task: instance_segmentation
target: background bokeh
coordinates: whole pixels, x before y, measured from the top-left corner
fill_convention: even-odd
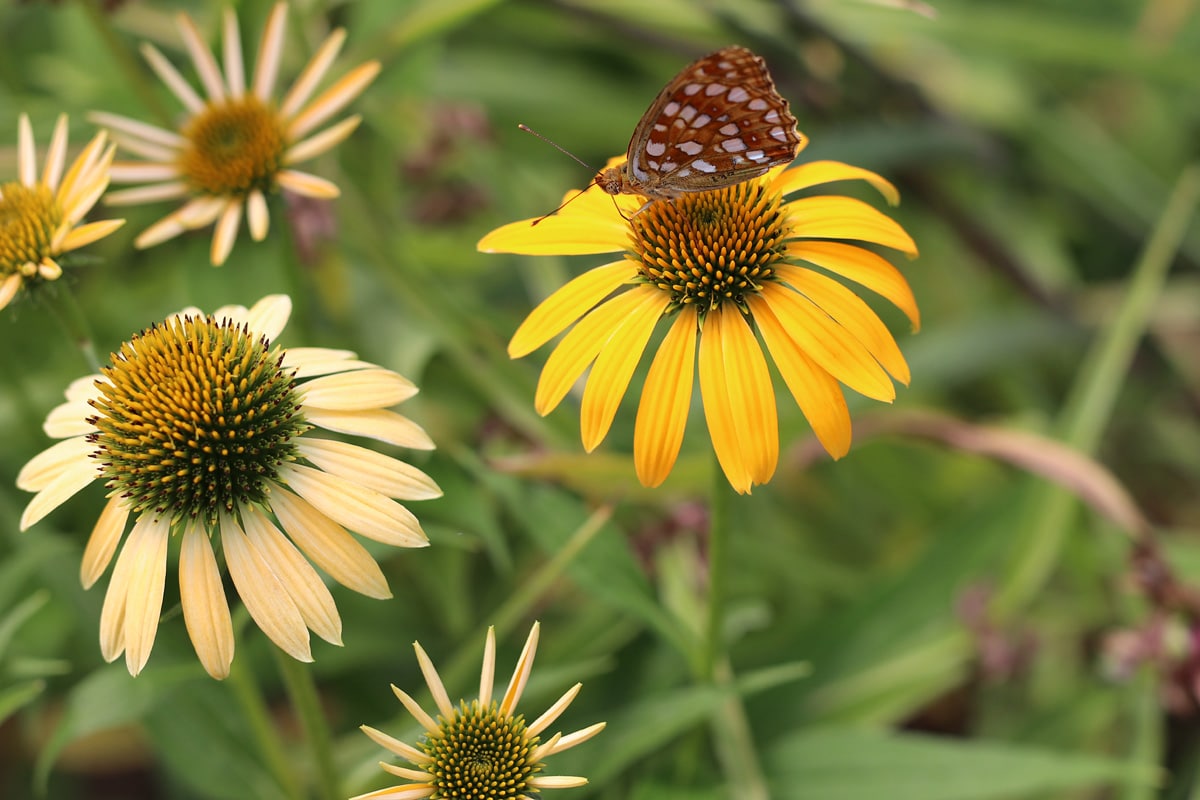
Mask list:
[[[921,258],[900,264],[921,305],[923,329],[914,336],[899,311],[876,303],[912,364],[913,381],[890,407],[851,400],[857,431],[851,454],[835,464],[820,452],[790,396],[780,395],[783,459],[772,483],[732,502],[728,642],[758,761],[777,799],[1197,798],[1199,629],[1187,587],[1200,587],[1200,228],[1193,223],[1200,120],[1200,8],[1194,0],[937,0],[928,6],[860,0],[517,0],[293,1],[282,78],[293,77],[332,25],[350,32],[336,71],[378,57],[384,72],[351,108],[366,119],[351,139],[312,166],[343,189],[332,204],[272,197],[272,233],[263,244],[240,238],[224,267],[208,266],[209,230],[136,252],[132,238],[170,208],[165,204],[106,210],[129,221],[66,277],[102,353],[178,308],[253,302],[267,293],[289,292],[297,307],[283,344],[349,348],[416,381],[422,393],[403,407],[439,444],[433,454],[403,454],[441,483],[444,499],[411,504],[433,541],[424,551],[376,549],[396,598],[374,602],[335,586],[346,647],[313,642],[319,680],[348,794],[386,784],[360,723],[414,735],[387,687],[421,688],[410,642],[419,638],[456,693],[470,696],[486,625],[498,624],[501,672],[511,669],[532,617],[542,620],[542,643],[524,710],[534,717],[576,679],[585,687],[560,724],[568,731],[607,719],[603,735],[551,761],[551,772],[590,777],[563,798],[729,798],[706,727],[727,697],[692,680],[682,648],[701,618],[707,501],[713,462],[697,399],[679,464],[660,490],[638,487],[630,458],[635,405],[627,399],[604,446],[585,456],[572,401],[544,420],[531,407],[542,351],[513,363],[503,349],[534,303],[599,258],[487,256],[474,251],[479,237],[500,224],[545,213],[592,174],[516,126],[523,121],[595,166],[623,151],[635,123],[663,84],[692,58],[735,42],[762,54],[811,143],[800,159],[835,158],[878,171],[898,185],[904,202],[891,212],[919,243]],[[13,486],[19,466],[48,444],[40,422],[86,365],[43,303],[21,301],[0,313],[0,798],[272,798],[226,685],[203,676],[178,617],[164,621],[148,668],[137,680],[101,660],[96,638],[103,588],[80,589],[77,563],[104,494],[96,485],[24,534],[16,526],[27,496]],[[75,149],[90,139],[89,109],[149,119],[178,106],[139,59],[137,43],[151,40],[193,79],[172,15],[186,8],[214,44],[220,22],[217,3],[120,2],[5,3],[0,9],[0,181],[14,178],[17,115],[28,112],[42,148],[59,113],[69,112]],[[250,625],[237,651],[279,700],[278,724],[294,729],[265,638]],[[1128,311],[1135,283],[1164,261],[1174,266],[1142,321]],[[236,2],[249,58],[270,2]],[[561,548],[606,503],[613,517],[580,553]],[[877,204],[869,189],[838,187]],[[298,744],[294,769],[310,769]]]

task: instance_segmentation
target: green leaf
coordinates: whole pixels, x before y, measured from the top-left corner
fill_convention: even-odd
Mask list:
[[[1116,760],[1085,754],[1071,754],[994,742],[981,743],[919,735],[850,729],[828,728],[807,731],[784,738],[768,752],[764,763],[777,800],[1013,800],[1036,793],[1059,792],[1075,788],[1119,784],[1151,784],[1158,778],[1156,771]]]

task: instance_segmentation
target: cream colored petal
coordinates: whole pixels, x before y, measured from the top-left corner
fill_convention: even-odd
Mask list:
[[[291,299],[287,294],[274,294],[265,296],[255,303],[248,311],[245,318],[246,323],[252,331],[273,341],[281,334],[287,324],[293,307]]]
[[[432,734],[438,733],[440,727],[434,718],[425,712],[415,700],[405,692],[394,685],[390,685],[394,694],[404,707],[425,730]]]
[[[306,421],[320,427],[337,432],[366,437],[403,447],[422,450],[432,450],[435,446],[425,431],[418,425],[402,415],[387,410],[351,411],[338,411],[310,408],[304,411]]]
[[[528,784],[530,787],[540,789],[555,789],[576,788],[587,784],[588,780],[584,777],[572,776],[546,776],[538,775],[530,778]]]
[[[676,460],[683,440],[692,399],[696,356],[697,312],[693,305],[681,310],[658,349],[644,384],[635,421],[634,452],[636,474],[643,485],[652,488],[661,484],[669,474]]]
[[[178,221],[188,229],[194,229],[204,227],[216,221],[231,206],[239,205],[236,200],[220,196],[201,196],[190,201],[175,212]]]
[[[127,162],[113,165],[110,171],[111,179],[120,183],[133,183],[169,181],[180,177],[180,170],[176,165],[167,163],[145,163]]]
[[[289,166],[300,163],[315,157],[331,149],[349,137],[362,121],[362,116],[354,115],[312,136],[289,147],[284,155],[283,164]]]
[[[450,720],[455,715],[455,708],[451,701],[440,677],[430,658],[418,642],[414,642],[413,646],[421,670],[436,706],[444,719]]]
[[[189,229],[179,222],[176,214],[172,213],[150,226],[135,238],[134,245],[136,249],[146,249],[169,240],[183,233]]]
[[[190,193],[190,189],[187,184],[181,181],[176,181],[152,185],[113,191],[105,195],[106,204],[115,206],[140,204],[182,197]]]
[[[290,169],[284,169],[276,174],[276,180],[282,188],[302,196],[323,199],[333,199],[340,196],[340,189],[332,182],[314,175]]]
[[[499,713],[503,716],[513,715],[526,685],[533,665],[540,633],[540,622],[535,621],[523,649],[507,689],[499,707]]]
[[[494,683],[496,646],[494,626],[489,626],[485,640],[485,647],[481,671],[480,686],[478,698],[481,707],[486,708],[491,705]]]
[[[130,512],[130,508],[125,499],[117,495],[109,498],[88,539],[80,566],[80,581],[85,590],[91,588],[108,567],[124,533]]]
[[[376,599],[386,599],[392,596],[385,577],[370,553],[343,528],[296,495],[281,486],[273,485],[271,491],[271,505],[285,532],[307,557],[339,583],[357,592]]]
[[[540,303],[519,326],[508,346],[508,353],[512,359],[526,355],[549,341],[579,319],[618,288],[636,276],[636,269],[630,260],[623,260],[592,269],[565,284]]]
[[[87,467],[86,471],[91,473],[91,480],[99,477],[95,462],[89,457],[96,447],[82,436],[78,436],[58,442],[35,456],[26,463],[19,472],[16,481],[17,487],[25,491],[36,492],[41,491],[49,486],[65,472],[80,471],[83,467]]]
[[[53,258],[46,256],[36,266],[36,274],[43,279],[50,281],[59,279],[63,273],[62,267]]]
[[[736,412],[730,401],[722,337],[724,316],[719,309],[706,315],[700,335],[699,350],[699,381],[703,406],[711,441],[720,466],[734,490],[741,494],[749,493],[753,483],[749,467],[742,446],[735,417]]]
[[[265,197],[260,190],[254,189],[247,197],[247,205],[246,210],[248,226],[252,240],[261,241],[266,238],[269,227],[269,211]]]
[[[320,469],[399,500],[421,500],[442,497],[442,491],[431,478],[418,469],[402,461],[353,444],[305,436],[294,441],[299,453]]]
[[[645,300],[641,292],[625,291],[604,302],[581,319],[555,347],[542,370],[535,394],[535,410],[543,416],[551,412],[563,399],[611,339],[613,332]]]
[[[252,84],[254,94],[265,103],[271,99],[280,62],[284,34],[286,29],[287,3],[279,2],[273,8],[262,35],[257,55],[257,62]]]
[[[231,251],[239,229],[242,206],[240,201],[230,200],[218,220],[214,232],[210,254],[211,262],[214,266],[223,265]]]
[[[286,119],[291,118],[311,96],[313,91],[324,76],[340,51],[346,38],[345,29],[339,28],[331,32],[305,67],[288,92],[280,106],[280,114]]]
[[[50,144],[47,153],[43,171],[42,184],[52,189],[56,189],[62,176],[65,162],[68,135],[67,120],[67,114],[60,114],[57,120]]]
[[[427,771],[416,769],[397,766],[383,762],[379,762],[380,768],[392,775],[413,781],[428,782],[432,777]]]
[[[73,229],[56,248],[56,252],[69,252],[87,245],[106,237],[125,224],[125,220],[120,219],[93,222]]]
[[[59,193],[60,201],[66,221],[72,224],[78,223],[91,209],[103,194],[109,185],[108,167],[111,163],[117,146],[112,143],[100,157],[97,168],[81,178],[72,189],[62,188]]]
[[[22,276],[18,273],[12,273],[4,278],[0,283],[0,309],[5,308],[12,301],[22,284]]]
[[[395,372],[379,368],[374,368],[342,373],[316,378],[300,385],[298,389],[303,406],[338,411],[353,411],[383,408],[399,404],[417,394],[417,388],[412,382]]]
[[[428,545],[428,540],[415,516],[400,504],[375,491],[330,474],[298,464],[285,464],[278,469],[278,476],[298,494],[320,511],[336,522],[368,538],[399,547],[423,547]]]
[[[327,89],[292,120],[288,127],[286,135],[289,141],[299,140],[341,110],[363,92],[381,71],[382,66],[379,61],[369,61],[352,70]]]
[[[185,13],[179,13],[175,19],[195,68],[207,93],[209,100],[215,103],[222,103],[226,98],[224,82],[218,65],[211,51],[205,43],[191,18]]]
[[[285,350],[282,363],[285,368],[297,369],[296,378],[304,378],[356,369],[373,368],[378,365],[356,359],[356,355],[353,351],[313,347],[292,347]]]
[[[647,344],[669,302],[669,296],[656,287],[640,285],[630,290],[631,294],[638,295],[643,299],[630,309],[627,316],[618,325],[597,357],[588,376],[581,404],[581,437],[584,450],[591,453],[605,438]]]
[[[220,680],[228,676],[235,649],[235,643],[230,612],[222,584],[221,573],[214,554],[209,535],[202,525],[192,521],[188,526],[182,538],[179,565],[179,582],[182,610],[187,630],[201,664],[211,677]]]
[[[143,42],[140,47],[140,51],[152,69],[171,92],[181,103],[190,115],[199,114],[204,108],[205,104],[203,100],[187,81],[161,52],[150,43]]]
[[[283,651],[298,661],[311,662],[312,658],[307,627],[302,616],[288,592],[259,556],[236,521],[226,515],[222,515],[220,525],[226,563],[238,593],[255,623]]]
[[[422,751],[383,732],[363,724],[360,728],[372,741],[396,755],[415,764],[427,764],[433,759]]]
[[[56,197],[63,208],[75,208],[82,196],[95,194],[97,185],[105,185],[110,171],[112,152],[111,148],[106,152],[106,134],[102,131],[94,136],[72,163],[57,190]]]
[[[245,72],[237,16],[232,8],[225,7],[223,17],[223,31],[222,35],[224,68],[226,81],[230,97],[235,98],[241,98],[245,93]]]
[[[560,738],[556,744],[547,752],[541,757],[547,757],[566,750],[589,740],[606,728],[606,722],[600,722],[581,730]]]
[[[182,150],[187,144],[187,140],[178,133],[127,117],[107,112],[90,112],[87,117],[94,123],[102,127],[111,129],[114,134],[124,134],[164,148],[173,154]],[[127,137],[117,136],[118,140],[123,146],[127,145]]]
[[[421,800],[432,797],[436,787],[430,784],[399,787],[392,787],[378,790],[355,796],[350,800]]]
[[[20,183],[27,187],[33,187],[37,182],[37,170],[35,146],[30,120],[26,113],[21,113],[19,117],[18,132],[18,174]]]
[[[307,626],[324,640],[336,645],[341,645],[342,624],[332,596],[318,574],[299,551],[270,521],[261,511],[254,507],[245,507],[241,510],[245,534],[261,560],[275,575],[291,597]]]
[[[26,507],[20,520],[19,529],[23,531],[35,524],[50,512],[101,476],[91,458],[84,456],[81,460],[63,467],[34,497]]]
[[[582,683],[576,683],[545,712],[527,728],[528,735],[533,736],[539,735],[542,731],[555,721],[570,704],[578,694],[582,687]]]
[[[63,393],[68,402],[80,404],[84,409],[88,408],[88,400],[102,396],[101,391],[96,385],[97,380],[107,384],[107,379],[97,372],[74,379]]]
[[[111,663],[125,651],[125,635],[126,603],[130,579],[134,566],[135,557],[131,556],[129,548],[123,548],[117,559],[102,606],[99,630],[100,647],[103,659]]]
[[[127,670],[135,677],[142,671],[149,657],[156,638],[164,591],[170,529],[168,519],[156,519],[150,514],[144,514],[134,525],[122,551],[122,558],[129,557],[132,561],[126,598],[125,621],[125,651]]]

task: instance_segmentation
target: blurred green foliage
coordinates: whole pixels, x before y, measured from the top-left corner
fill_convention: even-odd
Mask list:
[[[349,348],[414,380],[422,393],[403,407],[439,444],[435,453],[410,456],[446,490],[444,499],[413,505],[434,544],[422,552],[373,547],[397,597],[382,603],[333,587],[345,626],[343,649],[314,641],[315,665],[348,794],[383,785],[379,750],[355,729],[365,722],[410,740],[417,730],[392,702],[388,683],[416,692],[422,682],[409,643],[419,638],[455,693],[470,694],[485,625],[498,623],[501,672],[510,668],[531,616],[543,621],[542,646],[522,710],[534,716],[577,679],[586,685],[560,724],[569,731],[606,718],[602,736],[549,762],[551,773],[589,776],[568,798],[712,798],[732,796],[705,731],[731,693],[741,697],[771,797],[816,799],[1197,798],[1197,678],[1191,605],[1162,593],[1200,582],[1200,231],[1186,197],[1165,213],[1174,186],[1200,152],[1200,9],[1190,0],[934,0],[932,17],[915,4],[848,0],[522,0],[298,0],[292,5],[283,76],[293,76],[333,24],[350,31],[340,65],[381,58],[385,70],[354,107],[364,126],[312,169],[341,186],[339,200],[315,207],[272,198],[272,233],[264,244],[240,239],[224,268],[208,266],[208,230],[138,252],[131,241],[169,205],[123,208],[127,226],[86,251],[98,259],[67,274],[102,354],[175,309],[245,303],[284,290],[297,305],[283,344]],[[604,447],[584,456],[571,403],[542,420],[531,409],[541,353],[510,363],[504,342],[536,302],[598,259],[478,255],[474,242],[499,224],[544,213],[592,175],[516,126],[523,121],[594,165],[622,152],[637,119],[665,81],[690,59],[732,42],[762,54],[812,144],[799,158],[835,158],[876,170],[898,183],[904,203],[892,212],[920,245],[921,258],[901,265],[922,307],[923,331],[910,336],[901,314],[879,305],[911,363],[914,379],[890,408],[855,402],[856,446],[839,464],[817,456],[803,419],[786,393],[780,400],[784,455],[773,483],[733,502],[727,637],[734,680],[724,690],[694,682],[688,663],[704,570],[704,505],[712,462],[697,399],[679,465],[661,490],[638,487],[630,458],[634,406],[627,400]],[[232,705],[229,686],[203,676],[178,617],[163,623],[148,670],[136,680],[101,660],[95,637],[103,588],[80,589],[77,564],[103,495],[93,486],[25,534],[16,525],[28,497],[13,487],[19,466],[48,444],[40,422],[86,366],[43,305],[25,301],[0,312],[0,796],[63,798],[268,798],[278,795]],[[14,176],[17,114],[29,113],[42,146],[57,114],[67,111],[76,148],[90,136],[89,109],[153,119],[178,107],[136,55],[144,39],[185,65],[172,14],[185,7],[214,42],[219,21],[216,5],[127,1],[111,11],[83,2],[6,4],[0,12],[0,175]],[[1160,221],[1162,257],[1174,267],[1140,319],[1117,327]],[[613,518],[514,614],[504,615],[601,503],[614,504]],[[265,681],[288,731],[287,711],[264,636],[249,627],[236,656]],[[1034,467],[1054,439],[1084,451],[1117,478],[1111,484],[1061,459]],[[1139,345],[1112,373],[1088,371],[1113,337]],[[262,29],[269,1],[235,3],[248,42]],[[1130,498],[1152,525],[1132,530],[1104,510]],[[951,429],[996,433],[1002,446],[978,449]],[[308,780],[311,768],[298,744],[293,768]],[[1171,566],[1179,583],[1139,568]],[[1084,414],[1095,436],[1074,436]]]

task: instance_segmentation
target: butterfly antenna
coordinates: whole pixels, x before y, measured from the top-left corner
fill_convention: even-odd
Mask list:
[[[579,164],[595,173],[597,170],[552,140],[523,124],[519,122],[518,126],[521,130],[533,135],[552,146]],[[548,217],[556,213],[581,194],[581,192],[569,196],[565,201],[552,211],[534,220],[530,226],[536,225]]]

